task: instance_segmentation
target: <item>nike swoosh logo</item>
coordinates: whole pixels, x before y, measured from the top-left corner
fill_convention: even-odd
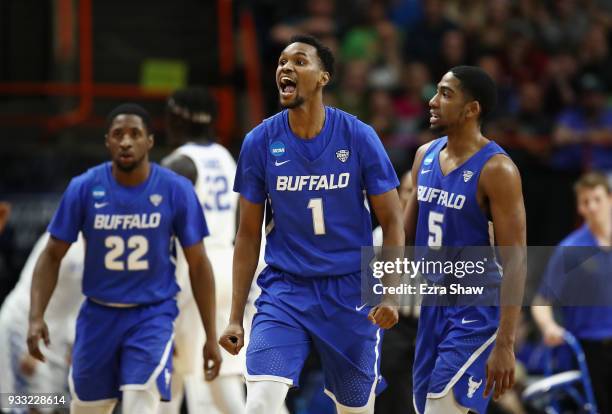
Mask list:
[[[94,203],[94,207],[97,209],[104,207],[109,204],[108,202],[104,202],[102,203]]]
[[[275,161],[275,166],[280,166],[287,163],[291,161],[292,160],[284,160],[286,161],[278,162],[280,161]]]
[[[464,318],[463,317],[461,323],[464,324],[470,323],[477,322],[477,320],[467,320]]]
[[[358,307],[355,307],[356,312],[357,311],[360,311],[366,306],[368,305],[366,304],[364,304]]]
[[[428,173],[432,171],[432,169],[428,169],[430,170],[421,170],[420,174],[422,174],[420,175],[424,174]]]

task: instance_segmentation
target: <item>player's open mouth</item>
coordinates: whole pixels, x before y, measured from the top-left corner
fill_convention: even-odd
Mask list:
[[[430,111],[430,123],[434,123],[438,121],[439,119],[439,115],[436,113]]]
[[[297,84],[297,82],[291,78],[287,76],[282,76],[279,81],[279,87],[280,93],[283,98],[287,98],[291,96],[295,93]]]

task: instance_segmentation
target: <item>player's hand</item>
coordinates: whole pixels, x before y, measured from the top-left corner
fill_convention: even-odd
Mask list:
[[[25,353],[22,357],[19,363],[19,369],[22,374],[26,377],[31,377],[35,373],[38,361],[29,354]]]
[[[244,345],[244,331],[243,327],[239,324],[235,323],[230,323],[221,336],[219,340],[219,344],[228,352],[233,355],[237,355],[241,349]]]
[[[486,375],[487,379],[485,389],[483,394],[485,398],[489,396],[493,390],[493,399],[498,400],[503,394],[514,386],[515,380],[515,358],[513,346],[496,343],[487,361],[486,368]]]
[[[372,323],[377,325],[384,329],[389,329],[395,325],[398,321],[399,317],[397,307],[395,306],[385,304],[381,304],[376,306],[371,309],[368,315],[368,318]]]
[[[36,320],[30,321],[28,331],[27,340],[28,350],[31,356],[44,363],[46,360],[40,349],[39,344],[40,340],[42,339],[47,347],[50,345],[50,341],[48,329],[45,322],[42,318]]]
[[[556,346],[560,345],[564,343],[564,338],[563,336],[565,331],[562,327],[557,324],[553,322],[553,323],[547,325],[543,330],[543,339],[544,343],[548,346]]]
[[[203,352],[204,360],[204,372],[206,381],[211,381],[218,376],[222,360],[220,349],[218,345],[215,341],[206,341]]]

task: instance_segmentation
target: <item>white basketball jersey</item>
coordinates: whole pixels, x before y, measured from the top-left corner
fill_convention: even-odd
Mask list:
[[[204,145],[192,143],[188,143],[175,150],[170,156],[182,155],[191,159],[197,168],[198,177],[195,186],[195,190],[204,210],[210,236],[205,239],[205,246],[210,247],[232,247],[236,230],[236,213],[238,202],[238,194],[233,192],[234,179],[236,171],[236,162],[228,150],[220,144],[212,143]]]

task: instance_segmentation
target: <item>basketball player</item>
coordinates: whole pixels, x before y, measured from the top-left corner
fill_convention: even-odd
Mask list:
[[[29,355],[26,344],[28,321],[27,315],[30,305],[30,291],[34,266],[49,238],[49,234],[45,233],[36,242],[21,272],[18,283],[5,300],[0,311],[0,386],[0,394],[64,393],[68,388],[69,355],[74,339],[74,326],[79,308],[83,300],[81,286],[84,258],[84,245],[82,235],[72,245],[63,259],[59,270],[56,294],[50,300],[45,316],[50,330],[54,332],[53,341],[44,351],[48,361],[44,365]],[[45,412],[42,408],[36,407],[40,411]]]
[[[584,351],[599,412],[604,413],[612,412],[612,400],[609,391],[612,380],[612,306],[605,306],[601,303],[596,303],[597,294],[590,289],[588,278],[594,276],[596,285],[592,287],[608,297],[606,304],[610,303],[609,277],[612,254],[602,249],[600,254],[595,255],[589,265],[591,269],[581,266],[569,274],[565,265],[568,258],[574,253],[581,254],[585,249],[579,247],[608,247],[612,245],[612,190],[605,176],[599,173],[591,172],[581,177],[574,187],[577,200],[578,213],[584,220],[584,225],[566,237],[559,245],[549,263],[539,294],[535,299],[531,311],[535,321],[543,335],[544,342],[550,346],[563,344],[563,334],[565,329],[572,333],[580,342]],[[552,303],[563,304],[564,299],[570,303],[578,290],[591,296],[594,306],[562,306],[563,327],[556,322],[553,316]],[[597,275],[589,275],[594,269]]]
[[[296,36],[282,52],[278,61],[276,79],[281,105],[286,109],[264,121],[246,136],[239,158],[234,190],[240,193],[240,219],[234,254],[232,311],[229,323],[219,342],[232,354],[238,354],[244,343],[243,316],[247,297],[258,260],[265,203],[267,237],[265,259],[268,266],[257,278],[262,292],[256,302],[257,312],[254,318],[247,354],[247,414],[277,414],[290,387],[298,385],[299,374],[311,347],[315,347],[320,355],[325,376],[325,393],[334,400],[339,413],[372,413],[379,380],[380,328],[390,328],[398,321],[397,309],[386,301],[373,308],[362,304],[360,290],[360,266],[361,246],[372,246],[372,227],[367,201],[374,211],[383,229],[383,246],[404,246],[400,205],[397,191],[398,179],[379,139],[373,129],[345,112],[323,105],[322,92],[333,74],[333,57],[330,50],[311,36]]]
[[[526,243],[524,207],[519,173],[515,165],[499,146],[482,135],[480,128],[482,120],[494,107],[496,99],[496,85],[480,67],[459,66],[448,71],[438,84],[436,94],[430,101],[430,129],[444,136],[418,148],[412,170],[413,182],[416,189],[406,208],[405,226],[408,242],[420,246],[440,247],[489,246],[489,220],[493,224],[496,245],[517,247],[503,250],[503,275],[502,298],[517,289],[522,293],[525,271],[522,249]],[[513,386],[515,360],[513,348],[520,306],[434,306],[438,298],[426,296],[420,313],[413,375],[415,410],[425,414],[485,413],[490,391],[496,399]],[[482,280],[488,286],[500,286],[502,278],[492,259]],[[464,201],[451,204],[450,199]]]
[[[231,301],[231,268],[233,253],[233,241],[235,236],[238,196],[232,190],[237,165],[227,149],[214,141],[212,124],[216,111],[214,99],[205,88],[191,87],[175,92],[168,100],[166,110],[167,132],[170,144],[179,147],[162,161],[163,165],[188,178],[193,184],[199,200],[204,210],[210,232],[205,241],[207,252],[214,270],[215,278],[217,314],[217,324],[225,324],[229,317]],[[178,248],[177,261],[177,278],[182,289],[178,296],[179,314],[175,326],[175,352],[171,402],[161,404],[159,412],[169,414],[179,412],[184,388],[186,389],[188,411],[193,412],[206,411],[207,407],[198,405],[203,393],[198,390],[203,384],[200,368],[202,359],[201,350],[205,339],[194,299],[188,284],[188,271],[182,250]],[[218,377],[208,384],[216,409],[225,414],[242,414],[245,408],[243,379],[245,358],[231,358],[226,354]]]
[[[192,286],[205,329],[210,338],[215,338],[215,314],[214,281],[202,240],[208,233],[203,213],[192,186],[188,180],[149,161],[148,154],[153,145],[150,116],[141,106],[123,103],[108,115],[105,144],[110,153],[111,161],[95,167],[72,180],[48,228],[51,236],[35,267],[32,284],[28,345],[30,353],[39,360],[46,361],[39,347],[39,340],[49,343],[51,338],[43,316],[56,284],[59,264],[81,230],[86,241],[83,292],[87,298],[78,316],[69,382],[72,396],[71,411],[75,413],[110,413],[120,397],[124,413],[156,413],[160,398],[170,399],[171,360],[173,337],[173,323],[177,313],[175,297],[179,290],[174,274],[174,237],[181,242],[189,266]],[[217,375],[221,359],[219,350],[214,341],[208,341],[204,348],[206,376],[211,380]]]

